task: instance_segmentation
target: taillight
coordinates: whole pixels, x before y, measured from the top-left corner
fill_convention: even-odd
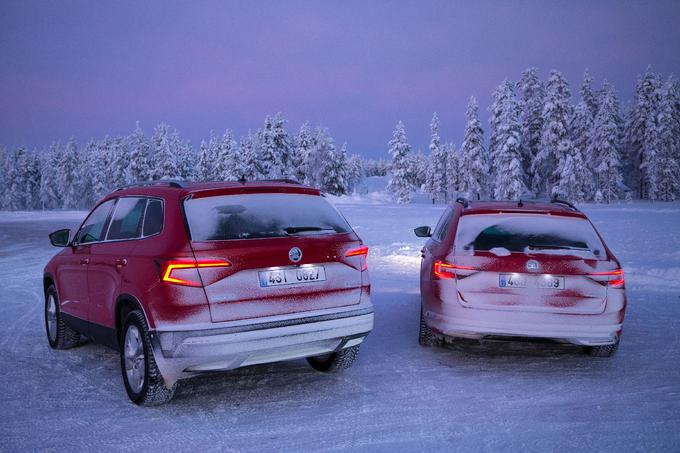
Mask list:
[[[623,269],[616,269],[616,270],[601,272],[597,272],[588,274],[588,276],[594,280],[613,288],[623,288],[625,284],[624,273]]]
[[[361,257],[361,270],[363,271],[367,270],[367,260],[368,250],[369,250],[367,246],[360,246],[360,247],[347,251],[345,256],[348,257],[358,256]]]
[[[436,260],[434,263],[434,268],[433,270],[434,276],[443,279],[448,279],[470,275],[471,271],[476,271],[475,267],[451,264],[441,260]]]
[[[228,267],[232,264],[226,261],[214,260],[201,260],[197,261],[169,261],[166,266],[162,276],[162,281],[169,283],[186,286],[201,287],[202,283],[198,270],[200,268],[223,267]]]

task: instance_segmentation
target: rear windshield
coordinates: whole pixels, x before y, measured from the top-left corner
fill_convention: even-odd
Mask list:
[[[456,236],[456,252],[462,254],[478,251],[490,251],[499,255],[515,252],[538,254],[558,254],[573,255],[591,258],[604,256],[604,246],[590,223],[586,219],[557,216],[521,214],[487,214],[483,215],[465,215],[461,217]]]
[[[351,231],[350,226],[334,207],[323,197],[315,195],[287,194],[247,194],[243,195],[225,195],[185,200],[184,208],[193,241],[203,241],[264,238],[298,235],[345,233]]]

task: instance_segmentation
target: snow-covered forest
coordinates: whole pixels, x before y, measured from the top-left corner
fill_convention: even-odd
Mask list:
[[[484,135],[475,98],[471,97],[466,110],[463,141],[459,148],[440,139],[440,122],[436,113],[432,116],[429,154],[412,151],[403,122],[398,123],[388,144],[391,162],[366,160],[356,154],[348,156],[346,143],[338,149],[327,129],[304,123],[295,134],[288,131],[282,114],[267,117],[260,129],[237,139],[228,128],[221,136],[213,133],[195,149],[176,130],[161,122],[148,136],[138,125],[130,135],[91,140],[82,146],[73,139],[54,143],[46,150],[0,149],[0,185],[6,189],[0,195],[0,210],[88,208],[114,188],[134,182],[170,178],[200,181],[281,178],[292,178],[336,195],[355,192],[364,177],[391,174],[388,189],[399,203],[409,203],[414,192],[424,190],[435,204],[463,195],[472,198],[510,199],[555,196],[576,202],[589,201],[603,202],[635,198],[669,201],[680,198],[680,82],[671,76],[666,79],[649,68],[638,79],[633,101],[622,109],[614,87],[605,82],[596,91],[586,71],[575,106],[568,82],[560,72],[552,70],[546,80],[541,80],[537,68],[528,68],[517,81],[504,80],[495,90],[489,112],[489,134]]]
[[[389,188],[397,202],[408,202],[416,188],[423,188],[434,202],[444,202],[461,195],[471,198],[511,199],[555,196],[576,202],[590,201],[601,202],[635,198],[670,201],[680,198],[680,82],[671,76],[666,79],[649,68],[638,79],[634,97],[631,104],[622,109],[614,87],[605,81],[596,91],[587,70],[580,85],[578,100],[575,106],[568,82],[559,71],[551,71],[547,80],[541,80],[536,68],[529,68],[515,81],[505,80],[495,90],[489,112],[489,135],[485,137],[480,123],[477,101],[471,97],[465,115],[466,120],[462,145],[458,148],[452,143],[441,143],[440,122],[436,112],[432,118],[429,157],[420,152],[411,154],[404,125],[397,123],[390,146],[392,179]]]

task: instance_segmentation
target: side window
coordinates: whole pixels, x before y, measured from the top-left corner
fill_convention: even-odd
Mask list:
[[[133,239],[141,237],[142,221],[144,212],[146,205],[146,199],[142,198],[120,198],[117,205],[111,220],[107,236],[107,240],[118,240]]]
[[[114,199],[105,202],[98,206],[88,217],[76,235],[75,239],[76,243],[83,244],[102,240],[106,230],[105,229],[111,211],[115,203]]]
[[[433,239],[438,242],[442,241],[446,235],[448,231],[455,211],[451,208],[448,208],[444,213],[438,222],[433,233]]]
[[[156,199],[149,199],[146,208],[146,212],[144,217],[143,232],[143,236],[148,236],[160,233],[163,227],[163,205],[161,201]]]

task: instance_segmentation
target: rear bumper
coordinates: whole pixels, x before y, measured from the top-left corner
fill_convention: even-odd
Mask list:
[[[626,299],[624,291],[611,292],[608,296],[603,311],[597,314],[578,314],[525,311],[514,309],[482,309],[465,306],[456,298],[456,292],[444,292],[444,298],[434,297],[428,300],[423,300],[423,312],[427,325],[438,333],[446,336],[479,339],[491,336],[509,336],[542,338],[586,346],[594,346],[612,344],[616,342],[621,333],[625,313]]]
[[[151,336],[155,359],[167,386],[171,386],[178,380],[201,372],[233,369],[244,366],[319,355],[360,344],[373,328],[374,318],[373,310],[370,304],[362,304],[355,309],[332,313],[308,313],[303,317],[272,317],[248,323],[240,322],[220,323],[216,327],[192,330],[154,331]]]
[[[589,346],[603,345],[615,343],[622,328],[622,323],[608,322],[599,324],[590,322],[565,323],[567,315],[553,314],[543,314],[539,317],[533,316],[522,316],[516,313],[507,314],[501,319],[489,319],[452,318],[433,312],[425,311],[426,323],[437,332],[447,336],[479,339],[492,336],[509,336],[543,338],[561,341],[578,345]],[[489,312],[482,314],[488,316]]]

